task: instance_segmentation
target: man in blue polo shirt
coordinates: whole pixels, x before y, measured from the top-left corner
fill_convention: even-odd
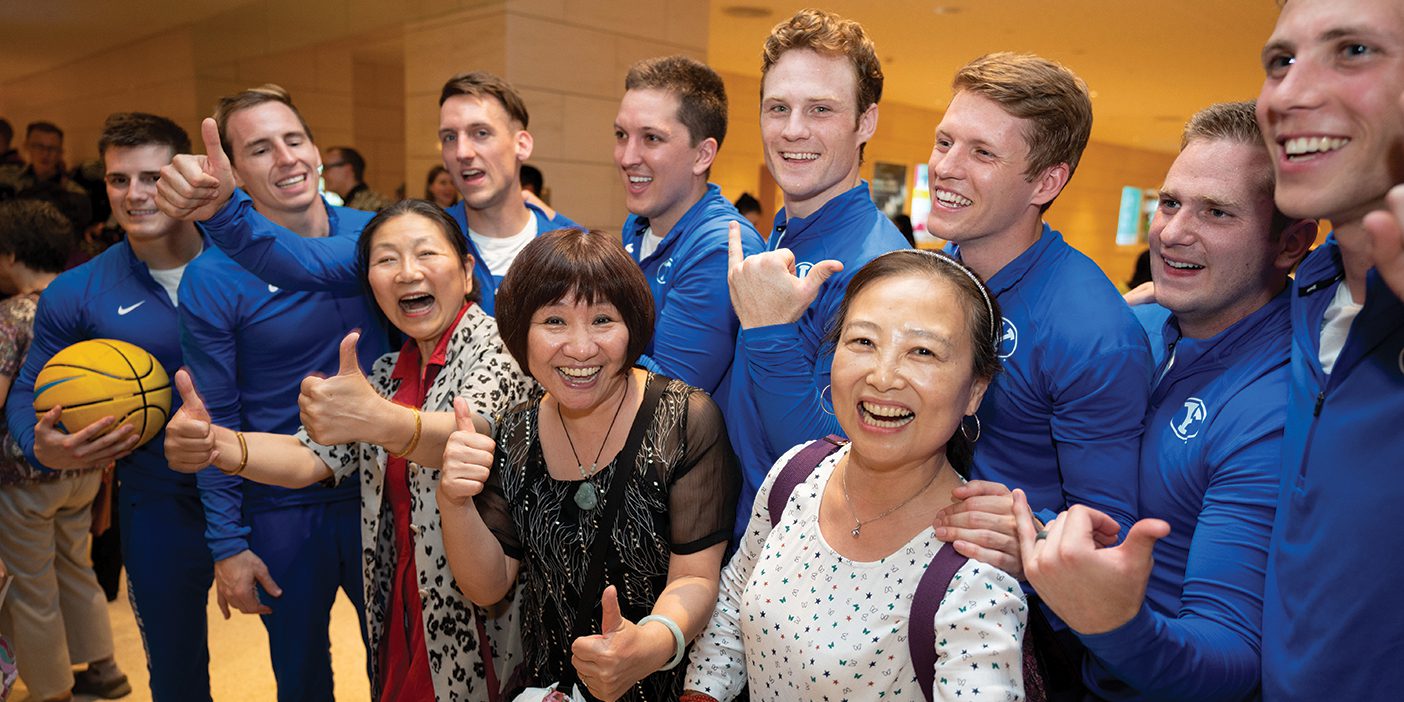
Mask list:
[[[1282,482],[1268,559],[1263,619],[1263,694],[1264,700],[1395,699],[1404,687],[1400,629],[1395,607],[1404,570],[1397,555],[1404,552],[1404,537],[1394,516],[1404,501],[1404,431],[1404,310],[1397,225],[1390,240],[1385,214],[1371,217],[1379,245],[1364,226],[1368,212],[1386,207],[1389,189],[1404,181],[1404,115],[1397,101],[1404,90],[1404,5],[1396,0],[1287,0],[1262,54],[1266,76],[1258,101],[1258,116],[1276,169],[1276,202],[1288,215],[1329,219],[1335,231],[1299,267],[1291,294],[1293,339]]]
[[[743,248],[746,254],[758,253],[764,246],[759,234],[707,178],[727,130],[727,100],[722,79],[708,66],[680,55],[642,61],[632,66],[625,80],[625,91],[614,126],[615,139],[614,158],[622,176],[630,215],[623,224],[623,244],[643,269],[653,294],[657,320],[653,337],[639,364],[714,393],[732,363],[737,326],[726,284],[728,223],[741,222]]]
[[[330,609],[339,587],[359,611],[365,610],[361,577],[359,488],[356,481],[294,490],[250,483],[210,467],[199,474],[220,598],[244,612],[263,614],[280,700],[331,700],[333,692],[328,633]],[[211,423],[239,430],[292,434],[299,428],[298,397],[301,380],[312,373],[335,374],[339,367],[338,343],[351,329],[363,330],[359,351],[363,369],[386,351],[386,337],[364,293],[346,294],[282,289],[253,275],[220,250],[210,249],[192,262],[181,286],[181,341],[186,363],[204,398]],[[320,154],[301,115],[283,89],[268,84],[221,99],[214,117],[232,176],[252,202],[248,219],[265,219],[304,237],[355,241],[373,213],[327,205],[316,188]],[[256,593],[255,580],[267,596]]]
[[[743,533],[756,490],[775,460],[790,447],[840,430],[833,416],[825,412],[820,400],[827,385],[833,355],[822,348],[827,328],[842,299],[849,278],[874,256],[908,246],[901,233],[876,207],[859,172],[863,148],[876,130],[883,75],[873,44],[859,24],[823,10],[803,10],[775,27],[763,48],[761,130],[766,165],[784,194],[784,208],[778,213],[765,252],[744,258],[740,225],[732,227],[729,272],[730,296],[741,326],[733,365],[717,393],[742,470],[743,486],[735,537]]]
[[[1148,517],[1134,525],[1123,545],[1099,550],[1094,525],[1110,517],[1078,504],[1058,517],[1042,541],[1028,509],[1022,510],[1021,551],[1028,581],[1088,648],[1082,676],[1097,699],[1243,700],[1259,688],[1263,573],[1278,493],[1290,350],[1289,273],[1315,239],[1316,221],[1289,219],[1274,207],[1271,161],[1255,120],[1252,102],[1215,105],[1195,115],[1185,129],[1182,150],[1165,179],[1149,239],[1156,300],[1172,314],[1163,324],[1163,351],[1150,401],[1141,448],[1139,513]]]
[[[205,520],[194,477],[171,472],[163,454],[161,435],[134,450],[135,437],[128,426],[99,436],[114,420],[108,419],[71,434],[62,431],[62,407],[56,407],[37,421],[33,408],[35,378],[55,353],[79,341],[100,338],[122,339],[146,349],[172,375],[183,365],[178,332],[177,290],[188,264],[205,247],[195,226],[163,215],[154,204],[157,176],[173,155],[191,149],[186,132],[166,118],[140,113],[122,113],[109,116],[99,142],[109,202],[126,238],[90,261],[57,277],[40,298],[31,347],[5,406],[9,429],[32,465],[57,470],[116,464],[121,487],[118,514],[129,595],[146,650],[152,698],[157,701],[210,700],[206,610],[214,570],[204,538]],[[173,394],[174,412],[180,400]]]
[[[1000,53],[977,58],[956,73],[953,98],[938,127],[929,167],[932,207],[927,230],[953,243],[951,251],[981,276],[997,297],[1004,316],[1001,350],[1004,371],[993,381],[976,416],[965,419],[964,432],[976,441],[972,485],[956,490],[959,502],[941,513],[936,534],[967,555],[1020,574],[1017,545],[1006,536],[1013,532],[1009,487],[1021,487],[1044,520],[1073,504],[1087,504],[1111,516],[1124,529],[1135,520],[1137,455],[1152,368],[1147,338],[1115,287],[1091,260],[1071,247],[1041,219],[1073,175],[1091,131],[1092,110],[1085,84],[1065,67],[1037,56]],[[998,515],[1000,528],[989,527],[988,514]]]

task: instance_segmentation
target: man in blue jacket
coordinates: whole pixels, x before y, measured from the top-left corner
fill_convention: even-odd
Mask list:
[[[1166,176],[1149,236],[1156,301],[1172,314],[1163,326],[1164,352],[1150,400],[1140,455],[1139,513],[1153,518],[1138,521],[1120,547],[1100,549],[1095,524],[1110,522],[1109,516],[1078,504],[1059,516],[1041,542],[1031,515],[1025,508],[1020,533],[1025,574],[1040,596],[1079,636],[1090,654],[1082,668],[1086,684],[1098,699],[1243,700],[1259,688],[1262,604],[1267,548],[1277,502],[1290,356],[1289,274],[1315,238],[1316,222],[1288,218],[1274,207],[1271,162],[1249,102],[1214,105],[1194,116],[1185,129],[1182,150]]]
[[[126,238],[90,261],[59,276],[45,291],[39,302],[31,347],[5,405],[9,429],[32,465],[50,469],[69,469],[108,465],[115,461],[121,486],[118,516],[130,598],[147,654],[152,699],[159,701],[210,700],[206,610],[213,573],[210,553],[203,538],[205,520],[194,477],[171,472],[163,455],[161,434],[139,448],[129,426],[101,435],[115,421],[110,417],[72,434],[62,431],[62,407],[56,407],[36,421],[33,390],[37,374],[55,353],[79,341],[106,337],[131,342],[150,352],[171,376],[183,364],[178,331],[177,288],[188,264],[205,247],[195,226],[163,215],[154,205],[157,175],[175,154],[190,150],[189,136],[170,119],[142,113],[122,113],[109,116],[99,142],[109,202]],[[180,400],[172,393],[173,412]]]
[[[1400,627],[1393,603],[1398,600],[1404,537],[1394,517],[1404,501],[1404,431],[1404,305],[1401,300],[1399,229],[1380,228],[1382,215],[1371,218],[1378,237],[1374,241],[1365,226],[1366,214],[1386,206],[1390,188],[1404,181],[1404,115],[1397,101],[1404,90],[1404,5],[1395,0],[1287,0],[1262,55],[1266,76],[1258,102],[1258,116],[1276,169],[1276,202],[1290,216],[1328,218],[1335,230],[1299,267],[1291,293],[1293,342],[1282,479],[1268,562],[1263,618],[1263,696],[1265,700],[1392,699],[1404,688]]]
[[[764,45],[760,125],[766,165],[782,191],[785,207],[778,213],[765,252],[744,258],[740,225],[731,227],[729,274],[730,296],[741,326],[732,367],[716,394],[725,416],[728,432],[742,468],[743,486],[734,536],[742,535],[757,488],[779,455],[795,445],[839,430],[836,420],[822,408],[821,396],[828,385],[833,352],[821,348],[827,328],[842,299],[849,278],[875,256],[908,246],[900,232],[873,203],[867,183],[858,178],[863,147],[876,131],[883,76],[874,45],[858,23],[821,10],[803,10],[776,27]]]
[[[525,201],[519,183],[519,168],[531,153],[533,140],[527,129],[529,114],[519,94],[502,79],[485,71],[454,75],[441,88],[439,138],[445,165],[464,199],[447,210],[465,233],[475,262],[474,277],[484,311],[494,313],[496,290],[516,254],[537,235],[551,230],[576,226],[569,218]],[[162,173],[160,206],[172,216],[197,219],[217,246],[239,264],[270,284],[286,289],[360,295],[363,288],[354,253],[356,238],[333,237],[308,239],[268,218],[254,217],[247,195],[233,189],[231,178],[205,156],[181,155]]]
[[[623,244],[643,269],[653,294],[657,319],[654,337],[638,362],[647,368],[676,378],[713,393],[732,364],[737,326],[726,283],[728,223],[741,222],[743,251],[750,255],[764,248],[759,234],[707,178],[726,134],[727,102],[723,80],[710,67],[686,57],[672,56],[636,62],[626,77],[624,94],[614,126],[614,158],[623,179],[629,215],[623,226]]]
[[[332,700],[333,692],[328,633],[330,610],[339,588],[362,614],[364,599],[361,576],[359,484],[353,481],[294,490],[252,483],[209,467],[198,474],[220,599],[244,612],[263,615],[280,700]],[[298,397],[301,380],[312,373],[335,374],[339,367],[338,343],[350,330],[361,329],[360,360],[366,369],[386,350],[386,337],[364,293],[349,294],[281,289],[248,272],[221,250],[211,248],[191,263],[181,286],[181,345],[193,380],[203,395],[211,423],[238,430],[292,434],[299,428]],[[214,116],[223,152],[211,155],[249,196],[248,219],[266,220],[304,237],[355,241],[373,213],[327,205],[316,188],[320,155],[308,128],[286,92],[268,84],[221,99]]]
[[[1065,67],[1037,56],[1000,53],[977,58],[956,73],[953,98],[938,127],[929,167],[932,207],[927,230],[953,243],[951,251],[985,280],[998,299],[1004,316],[1001,351],[1003,371],[992,383],[976,416],[965,419],[965,432],[976,442],[972,484],[957,490],[958,503],[939,515],[937,535],[967,555],[1020,574],[1016,544],[1006,537],[1013,525],[1008,487],[1021,487],[1045,522],[1072,504],[1085,504],[1110,515],[1123,530],[1135,520],[1137,457],[1152,368],[1147,338],[1117,290],[1099,268],[1041,220],[1072,176],[1091,132],[1092,110],[1085,84]],[[991,513],[1000,519],[1001,530],[987,526]]]
[[[448,210],[468,236],[470,253],[474,256],[474,285],[481,295],[480,305],[487,314],[494,314],[496,291],[516,255],[538,235],[551,230],[578,226],[566,217],[524,201],[520,184],[519,168],[531,155],[533,144],[526,105],[514,88],[503,79],[491,73],[479,71],[455,75],[444,84],[440,97],[440,123],[438,133],[444,163],[463,199]]]

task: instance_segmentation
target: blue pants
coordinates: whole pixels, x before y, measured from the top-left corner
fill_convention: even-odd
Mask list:
[[[143,491],[129,482],[122,485],[118,507],[122,550],[128,574],[129,596],[146,652],[153,701],[211,701],[206,606],[213,579],[213,562],[204,538],[205,521],[202,503],[193,486],[187,495]]]
[[[329,634],[330,611],[338,588],[344,590],[357,611],[363,642],[367,641],[362,575],[360,520],[360,503],[358,499],[319,504],[286,506],[245,515],[252,530],[248,538],[250,549],[264,561],[273,580],[282,588],[282,596],[275,598],[260,590],[260,598],[274,613],[261,617],[269,635],[270,651],[280,702],[329,702],[334,699]]]

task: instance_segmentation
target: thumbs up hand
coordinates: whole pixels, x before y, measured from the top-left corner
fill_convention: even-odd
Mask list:
[[[481,492],[489,475],[494,455],[495,443],[491,437],[478,433],[473,424],[473,413],[464,397],[458,397],[454,399],[455,431],[449,435],[445,447],[443,462],[440,471],[439,500],[455,507],[462,507]]]
[[[214,463],[218,456],[213,425],[205,405],[195,389],[189,373],[183,368],[176,372],[174,381],[182,403],[181,408],[173,415],[166,428],[164,448],[169,466],[174,470],[185,473],[194,473]]]
[[[161,168],[157,189],[156,204],[161,211],[172,218],[187,221],[203,221],[213,216],[231,198],[235,184],[231,162],[223,149],[215,119],[207,118],[200,125],[206,153],[202,155],[180,154],[174,156],[170,164]]]
[[[1101,512],[1081,505],[1075,505],[1044,527],[1041,538],[1024,493],[1016,489],[1012,494],[1025,576],[1044,602],[1079,634],[1096,634],[1111,631],[1131,620],[1141,608],[1153,562],[1153,550],[1156,542],[1170,533],[1170,524],[1158,519],[1144,519],[1134,523],[1121,545],[1103,548],[1105,532],[1115,527],[1113,520]]]
[[[313,440],[324,445],[329,445],[374,440],[379,432],[391,424],[383,417],[382,412],[404,411],[383,398],[378,394],[361,371],[356,348],[361,333],[353,331],[342,340],[339,347],[339,366],[337,374],[329,377],[308,376],[300,385],[299,403],[301,422]]]
[[[801,276],[793,252],[788,249],[781,249],[745,256],[742,248],[740,224],[734,221],[729,224],[728,241],[728,268],[727,277],[732,304],[743,329],[789,323],[798,320],[817,296],[824,283],[833,275],[843,269],[843,264],[836,260],[825,260],[815,263]]]
[[[672,657],[675,642],[672,632],[662,623],[649,622],[652,626],[640,627],[622,616],[615,586],[605,587],[601,600],[601,634],[577,638],[572,645],[572,664],[591,695],[606,702],[611,702],[625,695],[635,683],[662,667]]]

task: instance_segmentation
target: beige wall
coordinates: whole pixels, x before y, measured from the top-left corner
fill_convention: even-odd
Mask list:
[[[405,26],[407,172],[420,177],[441,160],[436,142],[437,100],[443,82],[454,73],[478,68],[497,72],[514,84],[528,105],[535,151],[529,161],[543,171],[554,207],[583,225],[617,231],[626,215],[622,186],[612,160],[612,126],[627,69],[634,61],[653,56],[682,53],[703,60],[707,41],[707,4],[690,0],[661,0],[649,3],[573,0],[518,0],[504,5],[472,9]]]
[[[410,196],[422,195],[425,173],[441,160],[436,142],[438,94],[443,81],[456,72],[483,69],[502,74],[520,90],[529,105],[535,146],[530,162],[543,169],[557,209],[587,226],[617,230],[625,215],[622,187],[612,163],[612,124],[627,67],[640,58],[677,53],[705,60],[708,31],[707,3],[694,0],[659,0],[648,4],[617,0],[423,0],[398,6],[366,0],[311,0],[290,5],[274,0],[256,0],[236,10],[0,86],[0,111],[19,127],[33,119],[51,119],[66,129],[69,162],[93,157],[103,116],[117,110],[144,110],[172,116],[198,139],[198,123],[222,94],[269,81],[288,87],[321,145],[352,144],[368,158],[368,182],[388,194],[403,182]],[[1049,221],[1120,283],[1126,279],[1141,247],[1116,247],[1114,233],[1121,186],[1155,187],[1174,155],[1093,143],[1072,182],[1048,214]],[[711,174],[731,200],[745,190],[759,196],[774,189],[766,187],[758,124],[759,79],[725,73],[731,106],[729,133]],[[938,110],[890,103],[882,105],[878,133],[868,147],[864,177],[876,161],[913,165],[927,161]]]

